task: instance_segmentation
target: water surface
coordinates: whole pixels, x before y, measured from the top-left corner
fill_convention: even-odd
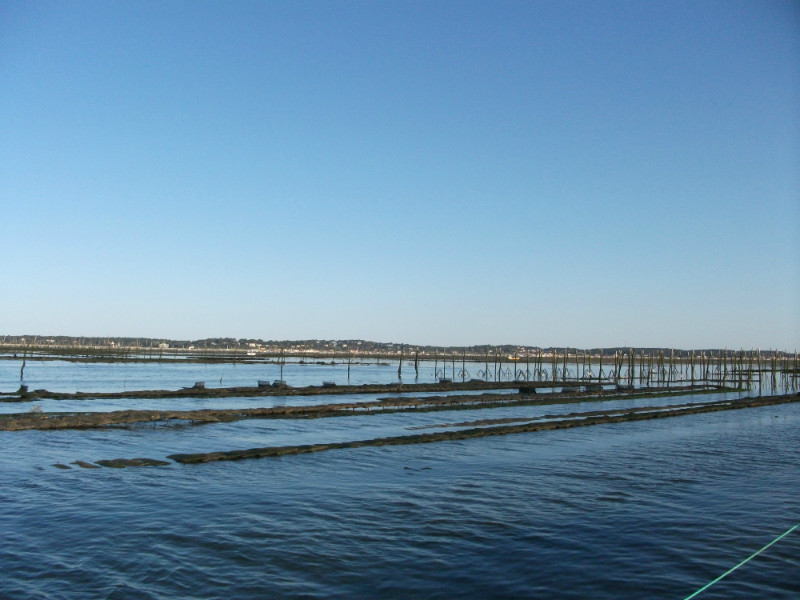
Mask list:
[[[162,459],[171,453],[213,451],[270,445],[341,441],[407,433],[410,426],[579,410],[573,405],[357,416],[328,419],[257,420],[199,426],[62,431],[0,432],[0,597],[17,599],[150,598],[395,598],[399,597],[590,598],[685,598],[800,521],[800,406],[788,405],[423,445],[347,449],[270,459],[146,468],[59,470],[51,464],[139,456]],[[797,598],[800,594],[800,533],[795,532],[704,592],[698,598]]]

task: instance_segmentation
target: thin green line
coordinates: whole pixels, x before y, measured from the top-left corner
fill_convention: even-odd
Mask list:
[[[796,529],[800,524],[798,523],[753,554],[726,572],[687,597],[683,600],[689,600],[693,598],[743,565],[762,552],[771,546]]]

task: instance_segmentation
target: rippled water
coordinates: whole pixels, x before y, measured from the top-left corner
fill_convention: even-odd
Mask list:
[[[0,598],[380,598],[416,597],[569,598],[686,598],[800,521],[800,406],[788,405],[425,445],[360,448],[260,460],[144,468],[59,470],[52,463],[140,456],[162,459],[175,452],[198,452],[283,444],[341,441],[407,433],[410,426],[613,407],[595,404],[286,420],[256,420],[200,426],[61,431],[0,432]],[[701,594],[698,598],[800,598],[800,531],[796,531]]]

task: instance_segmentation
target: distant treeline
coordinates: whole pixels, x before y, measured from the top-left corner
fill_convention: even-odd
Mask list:
[[[31,348],[48,346],[82,348],[128,348],[186,350],[230,350],[245,351],[252,350],[281,351],[334,352],[338,354],[357,353],[403,354],[408,356],[418,353],[426,355],[443,354],[493,355],[500,354],[507,356],[522,355],[533,353],[581,354],[587,352],[592,355],[613,356],[617,353],[624,353],[632,351],[636,354],[684,353],[692,351],[712,355],[735,350],[756,350],[747,348],[737,349],[706,348],[702,349],[683,349],[660,347],[618,347],[594,348],[522,346],[509,344],[499,345],[444,346],[419,345],[400,343],[378,342],[354,339],[342,340],[265,340],[254,338],[208,338],[193,340],[173,340],[164,338],[94,337],[23,335],[19,336],[3,335],[0,339],[0,347]],[[762,357],[779,356],[792,356],[794,352],[759,349]]]

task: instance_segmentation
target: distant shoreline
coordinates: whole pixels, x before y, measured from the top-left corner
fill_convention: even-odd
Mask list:
[[[718,356],[745,353],[758,353],[763,357],[796,357],[796,350],[745,348],[685,348],[626,346],[589,347],[520,345],[516,344],[477,344],[461,346],[442,346],[372,341],[356,339],[340,340],[268,340],[241,338],[209,338],[197,340],[176,340],[161,338],[44,336],[17,336],[3,335],[0,339],[0,359],[7,358],[9,354],[36,356],[72,356],[74,360],[90,361],[98,357],[110,360],[121,360],[176,356],[200,357],[204,360],[240,358],[248,355],[258,357],[304,356],[308,358],[389,357],[396,359],[402,355],[406,360],[419,354],[420,358],[431,358],[435,356],[476,357],[552,355],[554,351],[557,356],[572,355],[611,358],[617,353],[624,354],[632,351],[636,354],[688,357],[691,353]]]

